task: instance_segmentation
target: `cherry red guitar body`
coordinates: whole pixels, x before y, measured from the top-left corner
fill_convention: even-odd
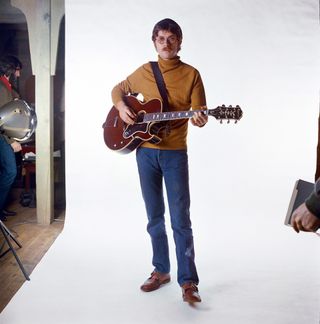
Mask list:
[[[152,99],[145,103],[143,103],[133,96],[126,96],[125,99],[127,105],[134,111],[137,116],[136,123],[133,125],[129,125],[123,122],[119,115],[118,110],[113,106],[110,111],[103,126],[104,130],[104,141],[108,148],[125,154],[131,152],[141,145],[144,141],[150,141],[153,143],[158,143],[162,140],[158,135],[159,130],[163,127],[152,127],[156,124],[159,125],[159,123],[153,122],[143,122],[143,116],[147,113],[162,113],[162,102],[158,99]]]

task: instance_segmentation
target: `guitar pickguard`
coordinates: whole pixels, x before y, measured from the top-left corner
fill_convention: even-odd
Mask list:
[[[127,125],[123,133],[123,137],[126,139],[127,139],[133,136],[134,137],[141,137],[142,135],[143,139],[148,132],[149,127],[147,123],[143,123],[139,124]]]

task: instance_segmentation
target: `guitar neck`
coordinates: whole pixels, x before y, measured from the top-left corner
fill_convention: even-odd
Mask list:
[[[242,112],[240,106],[233,107],[231,106],[227,107],[223,105],[214,109],[200,110],[178,111],[161,112],[153,113],[145,113],[143,116],[143,123],[163,121],[186,119],[192,118],[196,112],[200,112],[207,116],[212,116],[219,120],[239,120],[242,116]]]
[[[144,114],[143,122],[162,121],[176,120],[183,119],[187,119],[192,118],[195,113],[197,112],[201,112],[206,115],[209,115],[209,110],[191,110],[189,111],[177,111],[153,113],[148,113]]]

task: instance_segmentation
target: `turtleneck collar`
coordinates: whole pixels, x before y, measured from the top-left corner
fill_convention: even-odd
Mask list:
[[[158,58],[158,62],[160,67],[163,72],[169,70],[173,69],[177,67],[181,64],[181,61],[179,56],[177,56],[174,58],[167,60],[162,59],[159,55]]]

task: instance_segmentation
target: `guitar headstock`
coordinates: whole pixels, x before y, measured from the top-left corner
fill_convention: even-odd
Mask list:
[[[236,105],[235,107],[231,106],[226,107],[225,104],[214,109],[209,109],[208,114],[209,115],[214,117],[221,122],[222,124],[223,120],[227,120],[229,124],[230,120],[235,120],[235,123],[242,118],[243,114],[242,110],[241,110],[240,106]]]

